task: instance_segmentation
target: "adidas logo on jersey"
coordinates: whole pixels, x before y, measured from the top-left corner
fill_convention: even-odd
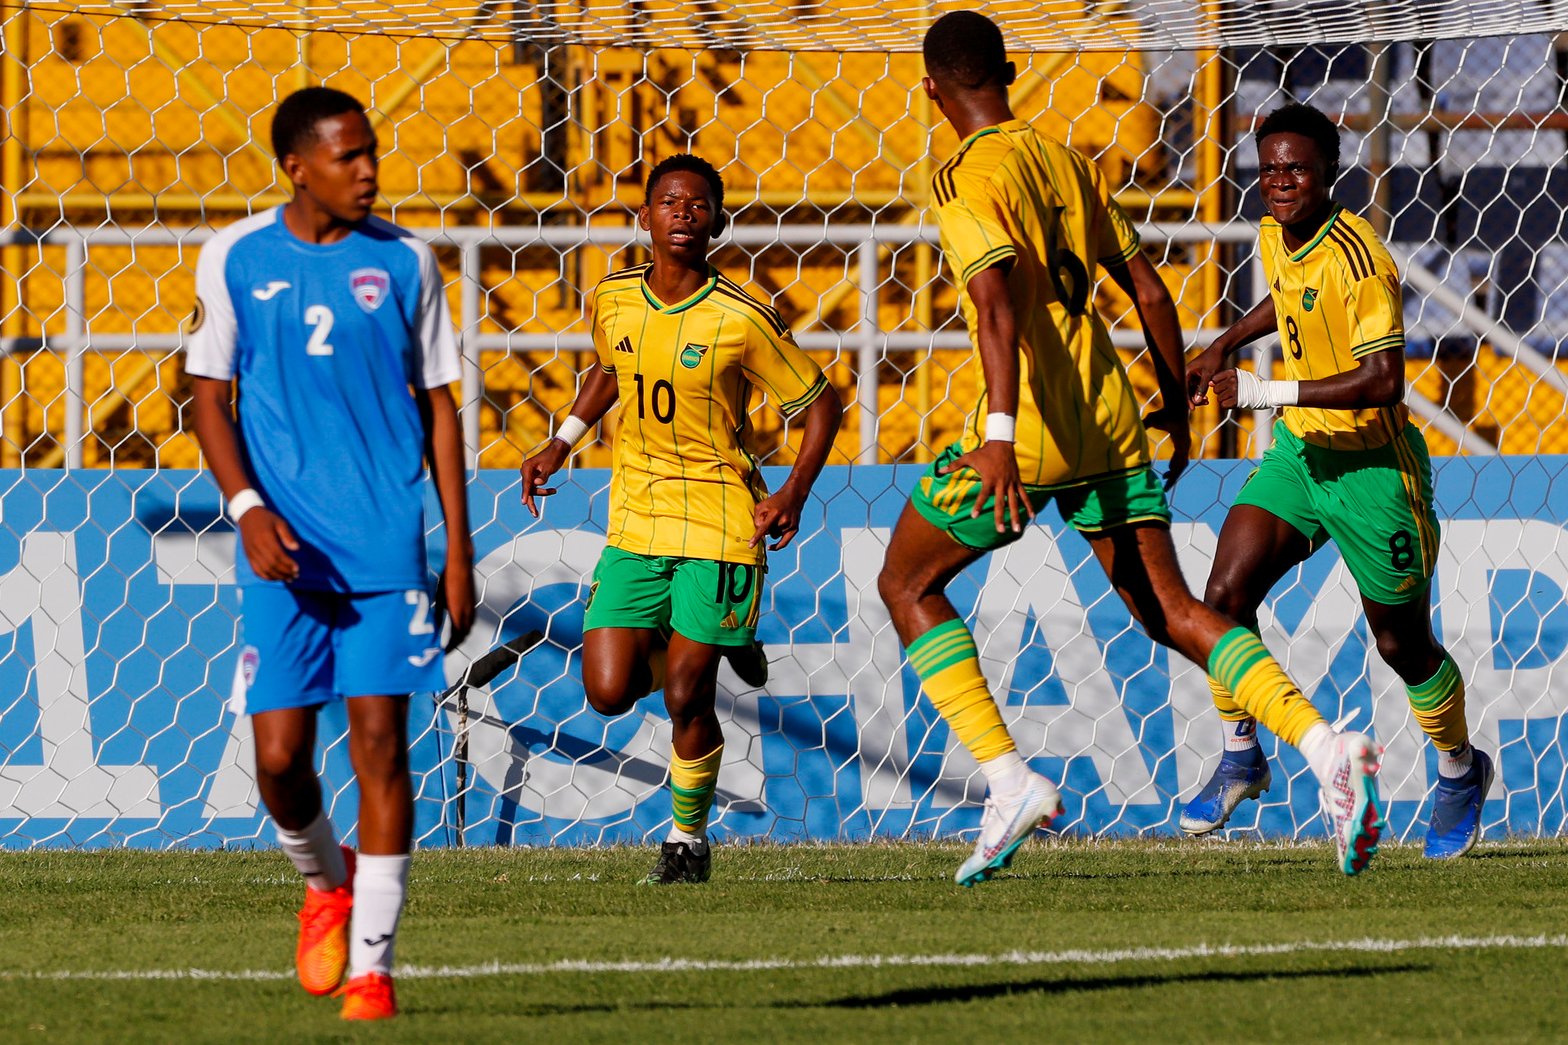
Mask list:
[[[735,612],[732,610],[726,614],[719,626],[723,629],[736,629],[740,627],[739,621]]]
[[[614,351],[619,352],[631,353],[634,351],[629,337],[624,337],[614,345]]]

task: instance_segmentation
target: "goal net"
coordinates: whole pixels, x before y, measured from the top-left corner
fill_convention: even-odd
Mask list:
[[[674,151],[698,151],[723,171],[733,221],[713,260],[781,312],[848,406],[798,542],[771,560],[762,630],[773,678],[760,692],[721,672],[720,709],[727,740],[714,823],[721,839],[921,837],[973,831],[983,786],[974,764],[921,695],[874,586],[888,534],[921,468],[956,435],[978,377],[927,209],[931,173],[957,144],[919,88],[921,32],[940,10],[891,1],[315,3],[33,3],[1,11],[0,272],[0,846],[271,844],[254,783],[247,721],[227,704],[241,674],[233,539],[184,417],[190,389],[180,359],[197,251],[213,229],[286,199],[266,142],[271,109],[294,88],[324,82],[366,99],[382,146],[383,212],[430,240],[442,265],[465,359],[461,401],[482,592],[479,627],[448,664],[449,691],[413,698],[419,844],[586,844],[644,840],[667,824],[668,720],[657,697],[610,721],[586,708],[579,679],[583,596],[602,542],[612,422],[580,452],[541,522],[520,508],[514,470],[565,413],[592,354],[582,297],[604,273],[647,256],[632,221],[650,163]],[[1470,725],[1501,770],[1484,818],[1488,829],[1553,835],[1565,827],[1562,660],[1568,650],[1567,423],[1561,349],[1568,340],[1567,8],[1553,3],[1286,4],[991,2],[1022,72],[1012,92],[1018,114],[1091,156],[1106,174],[1176,299],[1189,346],[1205,345],[1263,293],[1253,225],[1260,212],[1251,131],[1261,114],[1289,99],[1312,101],[1345,127],[1345,170],[1335,194],[1385,236],[1405,276],[1408,401],[1434,452],[1444,541],[1433,592],[1438,632],[1467,677]],[[1025,756],[1064,784],[1072,835],[1165,834],[1220,752],[1204,676],[1149,642],[1107,585],[1083,541],[1051,517],[961,578],[953,590]],[[1401,835],[1423,824],[1437,772],[1396,677],[1377,655],[1344,565],[1329,547],[1284,580],[1264,608],[1264,638],[1329,719],[1349,718],[1389,747],[1381,786]],[[1226,508],[1269,438],[1270,416],[1195,415],[1195,465],[1174,492],[1175,536],[1190,584],[1202,587]],[[1275,748],[1276,787],[1232,828],[1273,838],[1321,835],[1315,785],[1293,750]],[[333,818],[351,831],[357,806],[339,708],[323,712],[321,763]],[[1145,400],[1157,387],[1130,302],[1104,284],[1094,298]],[[766,465],[788,466],[799,438],[762,402],[752,418]],[[1250,365],[1272,372],[1279,348],[1262,344]]]

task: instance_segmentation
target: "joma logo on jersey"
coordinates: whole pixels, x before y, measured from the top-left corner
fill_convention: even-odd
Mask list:
[[[1304,288],[1302,296],[1302,307],[1304,311],[1311,312],[1314,308],[1319,292],[1317,288]]]
[[[350,274],[351,290],[355,300],[366,313],[374,312],[384,300],[390,284],[389,274],[383,270],[375,268],[363,268],[354,270]]]
[[[683,349],[679,357],[681,364],[688,369],[694,369],[699,365],[710,346],[689,343]]]

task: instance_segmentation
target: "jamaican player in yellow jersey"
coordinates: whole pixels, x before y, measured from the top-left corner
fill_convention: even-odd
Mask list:
[[[1307,754],[1333,815],[1342,871],[1354,875],[1371,859],[1382,825],[1375,787],[1378,752],[1364,735],[1334,733],[1253,633],[1195,599],[1182,578],[1172,541],[1164,489],[1152,472],[1145,423],[1168,430],[1173,448],[1168,481],[1180,474],[1189,452],[1187,392],[1178,320],[1169,294],[1099,172],[1088,160],[1014,117],[1006,91],[1016,75],[997,26],[980,14],[959,11],[942,16],[924,38],[925,88],[962,141],[933,179],[935,209],[950,270],[961,286],[964,314],[981,363],[984,387],[960,442],[943,453],[919,482],[892,535],[878,587],[925,690],[956,735],[979,762],[990,789],[975,850],[954,876],[964,886],[989,878],[1041,822],[1062,811],[1058,790],[1020,757],[981,672],[974,639],[944,592],[955,576],[983,555],[1020,537],[1023,522],[1053,500],[1065,521],[1084,534],[1118,594],[1154,639],[1208,668],[1251,711]],[[1090,300],[1097,265],[1135,301],[1158,373],[1163,407],[1144,421],[1124,369]]]
[[[606,276],[592,292],[588,316],[599,357],[555,439],[522,465],[523,503],[537,516],[535,497],[553,492],[542,485],[566,460],[571,446],[618,401],[622,405],[613,461],[607,545],[595,572],[585,616],[583,675],[588,702],[606,716],[623,714],[643,697],[662,688],[673,726],[672,827],[647,884],[707,881],[711,857],[705,832],[724,745],[715,709],[716,676],[721,657],[729,656],[743,680],[759,686],[766,678],[766,659],[754,644],[766,568],[766,539],[775,551],[789,544],[798,530],[802,507],[826,459],[843,409],[818,366],[802,352],[777,312],[716,271],[708,262],[709,242],[724,226],[722,179],[711,165],[694,155],[676,155],[659,162],[649,176],[638,225],[651,234],[652,262]],[[795,466],[778,491],[769,495],[747,443],[749,402],[753,391],[764,392],[775,409],[804,418],[804,434]]]
[[[1195,360],[1190,378],[1196,404],[1213,388],[1221,406],[1245,409],[1284,407],[1271,446],[1239,495],[1221,530],[1206,602],[1256,630],[1260,603],[1281,577],[1333,539],[1358,587],[1378,652],[1405,682],[1413,713],[1437,750],[1438,786],[1424,849],[1427,857],[1444,858],[1465,854],[1481,836],[1480,813],[1494,773],[1490,758],[1469,744],[1461,673],[1433,634],[1429,588],[1440,539],[1427,446],[1404,406],[1404,338],[1400,281],[1392,259],[1368,223],[1337,205],[1330,194],[1339,167],[1340,143],[1338,128],[1314,107],[1292,103],[1270,113],[1256,131],[1261,193],[1268,212],[1262,220],[1258,244],[1271,293]],[[1256,740],[1256,721],[1220,680],[1210,679],[1224,728],[1225,751],[1214,775],[1186,808],[1180,825],[1192,835],[1221,827],[1241,802],[1267,791],[1272,776]],[[1272,382],[1245,370],[1221,369],[1235,350],[1277,329],[1287,379]]]

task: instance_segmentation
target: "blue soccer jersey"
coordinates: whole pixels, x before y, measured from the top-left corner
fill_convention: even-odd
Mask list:
[[[371,217],[338,243],[306,244],[287,230],[280,207],[238,222],[218,233],[201,251],[196,272],[197,305],[187,344],[186,370],[195,376],[238,380],[239,429],[245,465],[265,503],[288,523],[300,540],[298,588],[355,592],[422,588],[426,585],[424,430],[410,386],[430,388],[458,381],[460,366],[440,273],[427,245],[391,223]],[[260,584],[242,551],[236,559],[241,584]]]

